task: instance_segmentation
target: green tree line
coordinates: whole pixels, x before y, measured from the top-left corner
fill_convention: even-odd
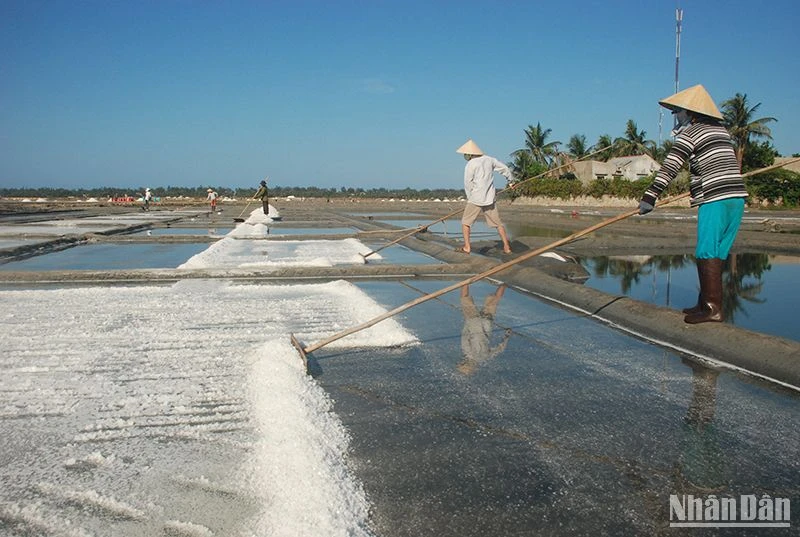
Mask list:
[[[645,131],[640,130],[633,119],[629,119],[621,136],[614,138],[608,134],[600,135],[594,144],[590,144],[584,134],[573,134],[566,145],[552,138],[552,129],[543,127],[539,122],[524,129],[524,146],[512,153],[512,161],[508,163],[517,178],[524,181],[539,176],[543,177],[528,182],[514,191],[513,196],[542,196],[566,199],[579,195],[596,196],[607,195],[624,198],[639,198],[651,182],[652,177],[635,181],[598,179],[585,186],[576,180],[570,168],[570,163],[590,157],[595,160],[604,161],[620,156],[648,155],[661,164],[672,147],[672,140],[666,140],[659,144],[648,138]],[[761,102],[751,106],[746,94],[737,93],[734,97],[723,101],[720,108],[725,126],[730,133],[737,159],[743,172],[757,169],[772,165],[779,154],[771,143],[772,135],[769,124],[778,120],[773,117],[756,117]],[[787,170],[779,169],[746,179],[746,186],[752,198],[772,202],[780,201],[787,206],[797,206],[800,202],[800,174]],[[674,180],[669,189],[669,194],[677,194],[688,189],[688,180]]]
[[[465,195],[461,189],[451,189],[373,188],[369,189],[341,187],[340,189],[311,186],[271,186],[269,190],[271,197],[285,197],[289,196],[323,198],[358,198],[381,199],[386,198],[409,199],[454,199]],[[144,188],[106,187],[70,189],[61,188],[23,187],[21,188],[0,188],[0,197],[15,198],[69,198],[84,199],[93,198],[104,201],[110,198],[127,197],[141,198]],[[155,197],[184,197],[206,199],[207,188],[212,188],[222,197],[245,199],[252,196],[256,190],[251,187],[238,187],[234,188],[222,186],[206,185],[193,187],[181,187],[177,186],[155,187],[151,189]]]

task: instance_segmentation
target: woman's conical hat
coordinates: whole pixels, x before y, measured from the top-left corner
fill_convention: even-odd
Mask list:
[[[659,104],[671,110],[679,109],[683,109],[721,120],[723,117],[717,108],[712,98],[702,85],[696,85],[659,101]]]
[[[473,155],[483,155],[483,152],[471,138],[469,140],[456,150],[457,153]]]

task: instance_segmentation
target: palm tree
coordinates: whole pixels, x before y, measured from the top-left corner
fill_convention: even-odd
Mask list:
[[[763,138],[772,139],[771,130],[765,125],[778,119],[771,117],[767,117],[756,119],[752,118],[762,103],[749,107],[746,94],[737,93],[734,97],[722,102],[723,123],[730,133],[735,146],[738,163],[741,169],[745,150],[751,138]]]
[[[547,142],[547,138],[551,135],[552,129],[543,129],[538,121],[536,126],[529,125],[525,132],[526,139],[525,142],[525,148],[517,150],[513,154],[521,152],[529,152],[534,161],[547,165],[549,167],[560,143],[559,141]]]
[[[583,158],[590,153],[590,149],[587,143],[586,136],[582,134],[575,134],[570,139],[567,145],[567,150],[572,157],[579,160]]]
[[[597,154],[595,158],[602,161],[607,161],[614,156],[613,152],[613,148],[614,142],[611,137],[611,136],[607,134],[599,135],[597,143],[591,148],[594,149],[609,148]]]
[[[644,154],[652,156],[656,145],[652,140],[646,139],[646,132],[638,130],[636,123],[631,118],[627,122],[624,137],[617,138],[613,143],[617,146],[615,152],[619,156],[642,155]]]
[[[655,147],[652,156],[655,160],[661,164],[669,153],[674,143],[673,140],[668,139],[663,141],[660,145]]]
[[[514,160],[508,165],[516,179],[521,180],[525,180],[540,174],[547,170],[547,165],[535,161],[532,156],[528,151],[517,151],[513,153]]]

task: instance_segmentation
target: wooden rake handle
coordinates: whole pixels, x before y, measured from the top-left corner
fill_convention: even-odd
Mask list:
[[[486,278],[538,255],[548,250],[567,243],[614,223],[639,213],[638,208],[605,220],[545,246],[526,253],[469,278],[409,302],[357,326],[345,330],[317,343],[304,348],[306,354],[310,353],[337,340],[370,327],[386,319],[422,303],[440,296],[452,291]],[[657,205],[664,205],[688,197],[690,193],[685,193],[663,201]]]

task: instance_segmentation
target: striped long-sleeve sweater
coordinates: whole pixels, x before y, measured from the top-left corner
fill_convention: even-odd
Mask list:
[[[643,196],[642,201],[655,205],[656,199],[676,176],[685,162],[689,160],[691,204],[692,208],[707,202],[740,197],[747,197],[747,193],[739,168],[729,133],[722,125],[715,121],[698,120],[687,127],[678,135],[669,153],[661,167],[652,185],[648,188]]]

